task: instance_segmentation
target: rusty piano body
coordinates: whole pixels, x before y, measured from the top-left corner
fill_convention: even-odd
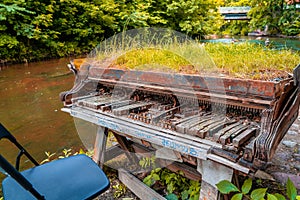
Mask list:
[[[126,150],[135,151],[129,144],[136,144],[155,153],[156,157],[188,164],[195,167],[202,175],[202,185],[200,199],[216,199],[215,183],[223,179],[230,179],[234,171],[248,174],[264,168],[271,160],[278,145],[298,115],[299,105],[299,96],[300,66],[296,67],[293,73],[283,78],[266,81],[241,79],[206,75],[197,75],[116,69],[87,64],[81,67],[77,75],[74,87],[70,90],[61,94],[61,98],[65,106],[64,110],[69,112],[71,116],[91,122],[102,128],[98,135],[94,159],[101,164],[104,160],[105,142],[105,136],[109,130],[119,137],[118,141]],[[215,174],[215,178],[211,178],[211,174]]]

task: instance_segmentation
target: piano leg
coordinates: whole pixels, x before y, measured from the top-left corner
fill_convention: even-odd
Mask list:
[[[139,160],[130,141],[124,136],[118,134],[114,132],[113,133],[113,134],[116,139],[118,143],[124,151],[126,156],[129,160],[131,165],[131,170],[135,170],[140,167],[139,166],[138,164]]]
[[[94,146],[94,152],[93,159],[102,169],[103,167],[104,161],[104,157],[106,149],[106,146],[108,134],[108,128],[105,128],[101,126],[98,126],[97,132],[96,139]]]
[[[200,196],[199,200],[216,200],[220,199],[220,195],[216,186],[216,184],[223,180],[227,180],[231,182],[232,180],[233,173],[233,169],[227,167],[221,164],[208,160],[202,160],[198,159],[197,162],[197,171],[201,173],[202,177],[202,181],[201,185]]]

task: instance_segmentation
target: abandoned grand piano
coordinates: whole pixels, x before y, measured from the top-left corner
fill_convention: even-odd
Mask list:
[[[130,148],[132,143],[156,153],[156,157],[188,164],[195,167],[202,175],[202,183],[200,195],[200,199],[217,199],[215,184],[221,180],[226,179],[231,180],[232,173],[237,172],[249,174],[265,168],[271,160],[280,142],[298,115],[299,105],[299,97],[300,65],[294,69],[293,73],[284,78],[267,81],[255,80],[176,73],[169,73],[149,71],[140,71],[111,68],[103,68],[99,65],[90,65],[87,61],[77,73],[74,87],[69,91],[61,93],[61,98],[64,103],[64,111],[68,112],[71,116],[91,122],[101,127],[97,137],[94,160],[102,165],[104,160],[105,141],[109,130],[122,137],[118,142],[128,151],[134,151],[136,148]]]

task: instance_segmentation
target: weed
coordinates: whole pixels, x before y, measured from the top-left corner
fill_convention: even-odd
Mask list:
[[[45,153],[47,157],[47,158],[42,161],[41,160],[41,164],[48,162],[49,162],[54,159],[53,156],[57,154],[55,153],[45,152]]]
[[[139,165],[143,168],[146,169],[144,168],[148,168],[150,167],[154,169],[155,167],[156,169],[156,162],[155,164],[156,159],[154,155],[153,154],[150,158],[148,157],[144,157],[139,161]]]
[[[200,184],[198,181],[190,180],[184,177],[183,175],[184,175],[182,171],[177,172],[179,173],[174,173],[170,171],[167,169],[155,168],[157,169],[153,169],[149,175],[143,179],[143,181],[146,185],[150,187],[155,185],[156,184],[166,187],[167,194],[164,198],[171,200],[180,198],[185,200],[186,199],[194,200],[199,199],[200,189]]]
[[[232,183],[226,180],[221,181],[217,184],[216,185],[218,189],[222,194],[226,194],[235,193],[232,197],[231,200],[241,200],[244,198],[252,200],[259,200],[267,198],[267,200],[285,200],[285,197],[281,194],[277,193],[273,194],[267,192],[268,188],[258,188],[251,191],[252,187],[252,179],[248,178],[244,182],[241,189],[240,189]],[[286,196],[291,200],[300,200],[300,196],[297,196],[297,191],[293,183],[289,178],[286,185]]]
[[[84,154],[90,157],[92,157],[93,153],[93,151],[85,151],[81,149],[80,148],[79,152],[72,153],[72,149],[63,149],[62,153],[64,154],[57,157],[55,157],[56,155],[56,153],[45,152],[46,156],[46,160],[45,158],[41,163],[42,164],[49,162],[58,158],[59,159],[65,158],[71,156],[71,155]]]
[[[113,184],[112,188],[115,190],[114,193],[114,198],[118,198],[125,194],[127,190],[127,187],[122,183],[118,181],[114,186]]]
[[[58,157],[60,159],[68,157],[72,155],[72,153],[72,151],[71,153],[72,149],[64,149],[63,151],[63,155]],[[77,152],[73,154],[73,155],[77,155],[79,153]]]

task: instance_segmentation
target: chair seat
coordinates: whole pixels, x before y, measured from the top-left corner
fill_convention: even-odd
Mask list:
[[[66,158],[57,160],[20,172],[28,180],[38,192],[44,196],[46,200],[76,200],[93,199],[99,195],[109,187],[109,181],[104,173],[92,159],[85,155],[76,155]],[[36,199],[31,193],[27,191],[21,186],[11,177],[7,177],[2,183],[4,200],[34,200]]]

